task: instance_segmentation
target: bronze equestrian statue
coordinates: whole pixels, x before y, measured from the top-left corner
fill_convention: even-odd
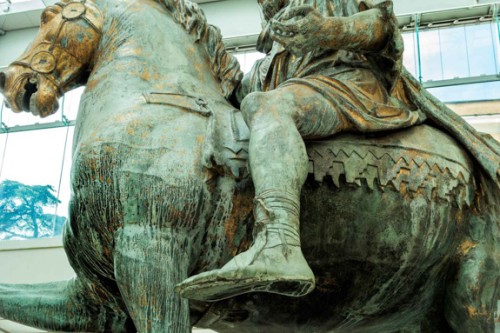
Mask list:
[[[500,150],[495,140],[477,133],[427,92],[401,67],[402,46],[390,4],[335,0],[293,3],[289,9],[286,1],[259,1],[268,21],[259,45],[270,54],[244,79],[234,58],[225,51],[219,30],[209,25],[198,6],[182,0],[90,0],[60,2],[43,11],[40,33],[25,53],[0,76],[0,87],[13,111],[45,116],[57,111],[57,99],[69,90],[86,83],[74,132],[71,211],[63,239],[68,258],[77,275],[74,280],[34,285],[0,285],[0,317],[52,331],[81,332],[154,332],[187,333],[193,326],[210,328],[219,332],[348,332],[493,332],[499,278]],[[251,145],[267,112],[296,122],[282,131],[298,129],[295,141],[300,147],[304,136],[306,161],[278,154],[269,161],[302,172],[295,187],[300,190],[300,230],[264,227],[259,213],[270,219],[281,214],[270,199],[256,197],[256,219],[253,214],[258,165],[262,152]],[[250,268],[250,286],[229,282],[217,271],[200,287],[198,274],[220,268],[270,234],[279,249],[276,264],[293,257],[284,255],[300,241],[302,254],[314,275],[314,280],[281,283],[280,274],[270,274],[278,283]],[[361,46],[371,37],[372,49],[355,49],[352,40],[330,38],[311,29],[327,17],[334,24],[352,23],[350,32],[359,33]],[[324,108],[328,119],[338,118],[353,127],[334,130],[300,132],[318,120],[318,106]],[[300,91],[279,97],[280,92],[302,86],[312,104],[287,113],[281,109],[300,101]],[[286,194],[284,207],[297,225],[298,203]],[[214,302],[181,298],[175,288],[189,298],[194,287],[203,299],[225,299]],[[275,133],[267,148],[274,148],[289,132]],[[365,34],[364,22],[377,29]],[[318,41],[309,46],[311,32]],[[248,154],[253,180],[247,170]],[[233,106],[241,102],[242,113]],[[282,177],[272,173],[265,177]]]

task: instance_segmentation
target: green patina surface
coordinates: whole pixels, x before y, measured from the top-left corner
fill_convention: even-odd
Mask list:
[[[81,84],[87,85],[80,107],[74,139],[70,220],[65,226],[64,247],[77,276],[74,280],[38,285],[0,285],[0,317],[51,331],[80,332],[190,332],[192,326],[211,328],[220,332],[329,332],[342,333],[493,332],[500,273],[499,238],[500,204],[498,143],[477,133],[429,94],[401,67],[401,43],[389,1],[375,6],[369,2],[321,0],[293,4],[298,7],[279,12],[288,2],[262,1],[266,23],[259,47],[271,53],[244,79],[234,58],[225,51],[219,30],[208,25],[200,9],[186,1],[87,0],[83,4],[66,1],[44,11],[40,33],[27,51],[0,76],[0,87],[12,109],[45,116],[56,110],[57,97]],[[198,298],[232,296],[215,302],[187,300],[174,289],[189,277],[213,270]],[[258,260],[261,272],[243,264],[243,270],[219,269],[240,253],[257,253],[251,242],[274,248]],[[297,273],[300,288],[289,280],[282,283],[283,271]],[[254,216],[254,195],[262,201]],[[266,226],[264,220],[279,220],[279,225]],[[252,290],[238,276],[248,277]],[[311,268],[311,274],[296,264]],[[263,195],[270,189],[274,197]]]

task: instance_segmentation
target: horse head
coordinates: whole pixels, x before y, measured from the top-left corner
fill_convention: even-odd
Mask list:
[[[41,15],[41,24],[40,31],[35,40],[19,58],[11,64],[5,73],[0,73],[0,90],[6,98],[7,105],[15,112],[27,111],[45,118],[58,110],[58,100],[64,93],[81,85],[85,82],[97,48],[100,40],[103,21],[101,12],[90,1],[70,1],[64,0],[46,8]]]

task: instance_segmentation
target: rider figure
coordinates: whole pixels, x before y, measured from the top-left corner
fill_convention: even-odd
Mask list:
[[[303,140],[322,138],[341,132],[371,132],[405,128],[422,122],[425,116],[408,101],[399,82],[403,47],[391,1],[375,5],[367,1],[353,0],[304,0],[300,3],[290,3],[286,0],[258,0],[267,26],[260,35],[258,48],[268,55],[257,62],[250,73],[245,76],[234,96],[237,102],[241,101],[241,110],[250,129],[249,160],[256,195],[254,208],[255,224],[254,243],[248,250],[236,256],[220,269],[200,274],[185,280],[179,287],[182,296],[202,300],[216,300],[254,291],[262,291],[300,297],[312,291],[315,285],[315,278],[301,251],[299,231],[300,193],[308,173],[308,158]]]

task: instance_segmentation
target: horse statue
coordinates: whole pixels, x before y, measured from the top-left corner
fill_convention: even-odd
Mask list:
[[[292,298],[266,293],[252,293],[212,303],[189,301],[175,293],[175,286],[189,276],[219,267],[251,245],[253,187],[246,169],[248,131],[239,111],[225,100],[240,78],[237,62],[224,50],[219,30],[209,25],[197,6],[181,0],[66,0],[44,9],[40,32],[27,51],[0,76],[0,87],[13,111],[45,116],[57,111],[57,99],[69,90],[86,83],[78,115],[73,146],[72,193],[70,216],[63,237],[64,247],[77,278],[67,281],[30,285],[0,284],[0,317],[50,331],[81,332],[154,332],[187,333],[195,326],[225,333],[246,332],[349,332],[493,332],[500,270],[498,264],[498,197],[487,200],[481,168],[461,144],[443,130],[427,124],[400,131],[372,134],[346,134],[307,143],[310,160],[310,176],[302,192],[301,233],[304,254],[316,276],[316,289],[306,297]]]

